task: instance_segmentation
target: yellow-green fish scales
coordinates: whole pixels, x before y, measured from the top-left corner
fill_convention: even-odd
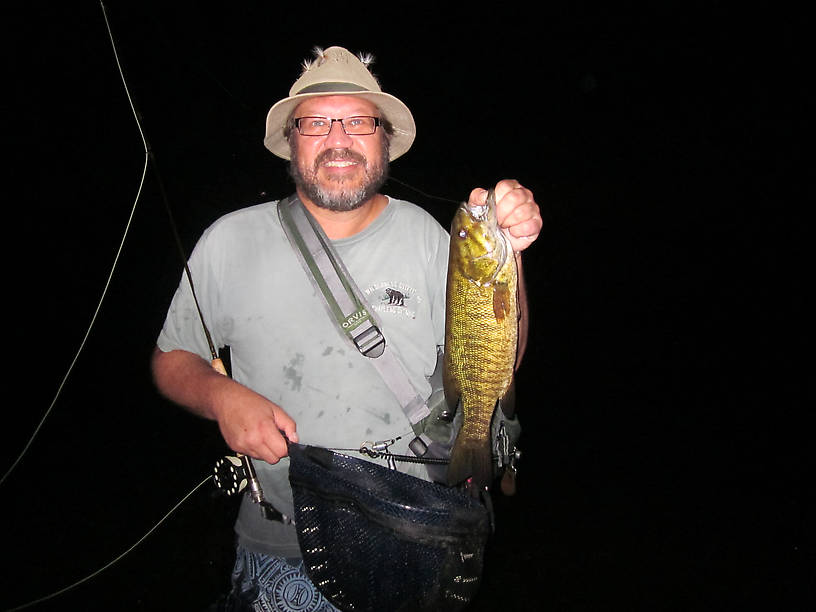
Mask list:
[[[453,406],[460,397],[464,416],[463,425],[452,451],[448,472],[448,483],[454,486],[471,478],[474,490],[481,491],[492,481],[492,451],[490,439],[491,420],[498,400],[504,397],[512,383],[516,356],[518,336],[517,268],[513,251],[497,223],[495,195],[491,189],[485,206],[472,209],[465,203],[458,209],[451,227],[450,254],[448,269],[444,377],[446,399]]]

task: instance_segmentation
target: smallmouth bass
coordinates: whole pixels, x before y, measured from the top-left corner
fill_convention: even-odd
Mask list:
[[[460,206],[453,219],[450,235],[450,250],[446,291],[446,318],[444,368],[445,399],[453,410],[461,398],[463,424],[452,450],[447,475],[448,485],[458,485],[470,479],[471,494],[478,495],[493,481],[493,451],[491,437],[491,422],[498,401],[509,395],[512,385],[517,353],[519,308],[517,291],[518,275],[515,256],[507,237],[497,225],[495,192],[491,188],[484,206],[470,207],[466,202]]]

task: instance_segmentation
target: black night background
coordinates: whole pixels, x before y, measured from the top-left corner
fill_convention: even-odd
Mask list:
[[[285,96],[314,45],[372,52],[383,88],[407,102],[419,130],[413,150],[394,163],[386,193],[421,204],[448,227],[455,205],[474,188],[512,177],[533,190],[545,216],[545,231],[524,257],[532,320],[531,340],[517,383],[523,432],[518,495],[496,499],[497,530],[489,546],[483,585],[472,610],[813,610],[815,569],[810,434],[806,425],[805,298],[807,280],[805,196],[794,187],[806,101],[799,89],[813,69],[800,68],[799,16],[780,9],[733,9],[725,3],[658,3],[664,8],[548,3],[533,9],[464,6],[455,11],[410,4],[395,9],[247,2],[106,2],[105,6],[127,83],[154,155],[106,296],[89,336],[52,410],[20,462],[0,486],[3,513],[0,606],[4,610],[44,597],[87,576],[127,550],[207,475],[226,450],[215,424],[193,417],[159,397],[149,380],[148,359],[182,269],[156,178],[157,169],[187,252],[205,227],[228,210],[287,195],[292,189],[283,164],[262,146],[268,106]],[[5,473],[27,444],[60,387],[99,302],[137,195],[146,157],[98,2],[6,6],[3,49],[6,389],[0,440],[0,472]],[[202,610],[228,586],[236,501],[220,497],[209,482],[188,499],[138,547],[94,578],[32,610]]]

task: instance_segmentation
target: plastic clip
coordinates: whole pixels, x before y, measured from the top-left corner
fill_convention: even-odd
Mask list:
[[[352,338],[355,345],[362,355],[371,358],[377,358],[383,354],[385,347],[385,339],[378,327],[372,324],[371,326]]]

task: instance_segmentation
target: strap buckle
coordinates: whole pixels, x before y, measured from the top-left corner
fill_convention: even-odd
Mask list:
[[[385,338],[377,326],[372,324],[368,328],[356,335],[352,336],[353,342],[362,355],[371,358],[376,358],[382,355],[385,349]]]

